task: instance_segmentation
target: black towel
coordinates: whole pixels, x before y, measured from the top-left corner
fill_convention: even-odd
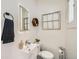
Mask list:
[[[14,24],[13,20],[7,19],[5,19],[3,31],[1,40],[3,41],[3,44],[7,43],[14,42]]]

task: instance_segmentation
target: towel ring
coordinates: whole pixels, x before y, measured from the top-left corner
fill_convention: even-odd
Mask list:
[[[10,16],[11,16],[14,21],[14,17],[12,16],[13,15],[7,12],[6,11],[3,15],[4,18],[6,18],[5,15]]]

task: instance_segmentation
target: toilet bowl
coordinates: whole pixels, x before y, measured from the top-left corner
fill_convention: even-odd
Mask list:
[[[54,56],[51,52],[47,51],[42,51],[38,54],[44,59],[54,59]]]

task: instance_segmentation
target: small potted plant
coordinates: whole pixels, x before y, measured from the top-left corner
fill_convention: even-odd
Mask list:
[[[40,40],[36,38],[35,41],[35,43],[39,43],[40,41]]]

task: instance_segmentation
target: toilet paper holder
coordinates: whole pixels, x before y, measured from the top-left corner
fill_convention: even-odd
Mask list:
[[[66,59],[65,48],[61,47],[59,47],[59,59]]]

